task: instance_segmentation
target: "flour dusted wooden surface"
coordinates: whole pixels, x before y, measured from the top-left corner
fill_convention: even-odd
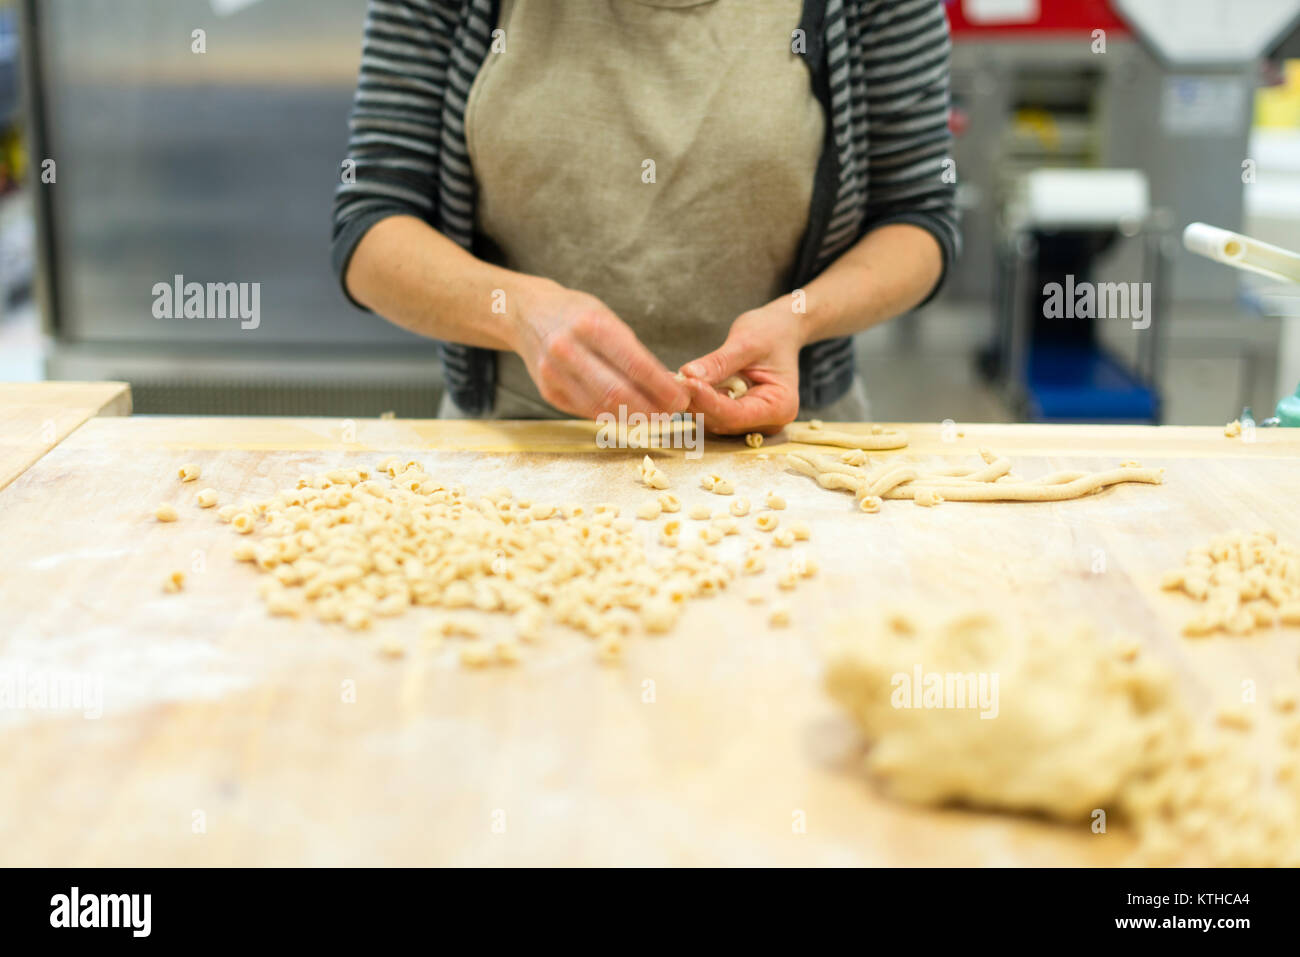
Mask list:
[[[97,415],[129,416],[131,409],[130,389],[126,383],[110,382],[0,383],[0,490],[82,423]]]
[[[1122,862],[1128,837],[989,815],[908,808],[880,798],[859,770],[863,743],[821,690],[820,652],[829,638],[892,604],[940,609],[977,603],[1057,622],[1087,616],[1104,631],[1125,630],[1175,667],[1198,714],[1240,700],[1243,680],[1258,685],[1259,721],[1242,742],[1267,753],[1277,735],[1266,701],[1300,677],[1300,629],[1194,643],[1177,634],[1191,603],[1158,590],[1159,574],[1215,532],[1264,526],[1300,543],[1300,513],[1293,505],[1300,435],[1260,429],[1254,444],[1224,438],[1221,429],[965,426],[962,438],[931,425],[904,425],[911,447],[872,456],[964,464],[984,445],[1013,458],[1018,474],[1111,467],[1129,459],[1168,469],[1164,486],[1123,486],[1081,501],[1046,504],[944,504],[932,510],[888,501],[877,516],[857,513],[849,496],[828,492],[779,465],[779,438],[754,451],[739,439],[706,441],[704,458],[688,462],[681,450],[652,452],[683,504],[682,520],[692,504],[728,505],[697,487],[705,471],[728,475],[753,503],[774,489],[789,501],[781,521],[808,520],[821,573],[794,592],[790,628],[768,629],[765,606],[747,606],[737,589],[692,604],[673,634],[631,642],[620,667],[597,665],[590,640],[557,632],[516,667],[469,673],[455,663],[455,641],[433,652],[416,637],[430,614],[419,608],[360,637],[332,625],[267,618],[255,593],[258,573],[229,559],[236,537],[193,499],[210,484],[226,501],[264,497],[310,471],[350,464],[372,466],[392,453],[421,460],[434,475],[484,491],[503,484],[536,500],[635,505],[654,494],[636,482],[641,451],[595,450],[591,424],[283,419],[132,418],[90,420],[0,494],[0,672],[70,673],[103,679],[103,717],[36,709],[0,709],[0,864],[1078,864]],[[385,636],[408,644],[406,657],[390,661],[377,653]],[[184,592],[164,595],[162,580],[175,569],[188,573]],[[200,482],[179,484],[175,470],[186,461],[202,465]],[[160,525],[151,514],[160,502],[175,503],[181,520]],[[769,570],[790,554],[768,550]]]

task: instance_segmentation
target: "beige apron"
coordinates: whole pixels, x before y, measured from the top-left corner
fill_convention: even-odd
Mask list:
[[[823,146],[825,118],[811,88],[809,69],[789,47],[802,10],[802,0],[568,0],[561,3],[502,0],[503,52],[490,53],[471,90],[466,111],[466,137],[478,191],[476,229],[497,247],[499,264],[596,295],[671,369],[718,347],[735,317],[788,291],[790,278],[806,226],[815,171]],[[541,397],[518,355],[500,353],[494,418],[559,416]]]

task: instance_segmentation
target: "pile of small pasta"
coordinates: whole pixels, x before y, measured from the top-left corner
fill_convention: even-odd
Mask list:
[[[1205,607],[1184,625],[1183,632],[1190,637],[1203,637],[1222,630],[1233,635],[1248,635],[1257,628],[1269,628],[1276,624],[1300,626],[1300,550],[1277,542],[1276,532],[1265,531],[1252,533],[1236,532],[1217,536],[1206,545],[1189,550],[1183,567],[1166,572],[1160,583],[1164,589],[1181,591]]]
[[[338,469],[314,475],[264,501],[223,506],[217,516],[239,534],[259,533],[256,539],[238,543],[233,555],[267,574],[258,589],[271,615],[311,616],[356,630],[370,629],[377,619],[402,615],[414,604],[448,611],[434,626],[435,636],[474,638],[480,631],[471,610],[512,614],[514,638],[492,646],[470,641],[462,646],[461,661],[470,666],[514,663],[522,654],[520,643],[535,643],[552,624],[568,625],[595,640],[600,660],[617,661],[627,639],[638,634],[667,632],[675,626],[686,602],[720,593],[740,576],[762,572],[761,542],[748,543],[741,561],[719,558],[702,528],[699,538],[686,542],[680,521],[670,518],[657,531],[652,558],[633,518],[620,516],[617,505],[556,505],[515,498],[505,487],[474,498],[462,486],[440,483],[417,462],[389,460],[379,467],[387,482],[360,469]],[[777,585],[788,590],[815,571],[812,560],[798,554]],[[768,621],[776,627],[788,623],[788,609],[774,604]]]

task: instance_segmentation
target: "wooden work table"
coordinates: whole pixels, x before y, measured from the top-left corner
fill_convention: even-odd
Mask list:
[[[305,472],[402,454],[471,489],[506,485],[536,500],[637,503],[647,494],[634,481],[641,452],[594,449],[592,424],[293,419],[131,417],[90,419],[0,491],[0,672],[71,673],[103,681],[102,717],[33,708],[0,710],[0,865],[481,864],[1096,864],[1121,862],[1132,847],[1128,836],[998,815],[907,807],[882,798],[859,770],[864,742],[820,689],[823,642],[888,607],[985,607],[1053,622],[1081,619],[1135,636],[1176,669],[1198,714],[1238,699],[1242,680],[1257,681],[1260,701],[1300,677],[1300,628],[1192,642],[1178,634],[1191,603],[1158,590],[1159,575],[1216,532],[1264,527],[1300,543],[1300,431],[1260,430],[1253,442],[1225,438],[1222,429],[964,425],[959,436],[934,425],[903,425],[913,442],[890,456],[969,463],[981,446],[1008,455],[1027,477],[1062,468],[1106,468],[1131,459],[1167,469],[1163,486],[1125,485],[1088,499],[1054,504],[946,504],[930,510],[897,500],[873,516],[782,467],[779,438],[756,451],[735,440],[706,440],[704,458],[689,462],[680,449],[654,453],[686,505],[709,498],[696,479],[706,469],[727,473],[752,500],[776,488],[814,529],[808,548],[823,570],[796,591],[791,628],[775,631],[734,593],[692,603],[673,634],[631,642],[622,665],[598,665],[586,638],[557,632],[516,667],[463,671],[450,647],[431,652],[416,639],[427,610],[418,608],[364,637],[315,622],[268,618],[256,596],[256,570],[230,558],[235,537],[193,498],[209,485],[227,502],[268,496]],[[411,640],[408,655],[393,661],[376,653],[380,635]],[[173,568],[188,571],[186,591],[168,596],[159,586]],[[161,525],[151,514],[162,501],[176,504],[181,520]],[[182,486],[175,473],[185,461],[202,465],[202,479]]]
[[[97,415],[127,416],[132,411],[129,385],[119,382],[37,382],[33,383],[0,383],[0,490],[85,421]]]

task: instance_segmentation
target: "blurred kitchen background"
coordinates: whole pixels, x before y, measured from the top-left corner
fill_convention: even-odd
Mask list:
[[[1251,406],[1260,420],[1300,382],[1300,286],[1284,286],[1188,255],[1178,241],[1185,224],[1200,220],[1300,251],[1300,0],[953,0],[946,5],[954,35],[952,117],[965,249],[941,297],[925,309],[860,337],[858,353],[877,419],[888,420],[1075,420],[1221,424]],[[331,202],[344,154],[366,0],[0,0],[0,379],[126,379],[138,413],[431,416],[441,390],[431,346],[345,304],[329,268]],[[1078,281],[1151,282],[1156,312],[1150,329],[1113,319],[1052,324],[1041,316],[1042,287],[1069,274]],[[261,282],[261,324],[155,319],[153,286],[180,274],[189,282]],[[205,33],[206,53],[190,52],[196,28]]]

